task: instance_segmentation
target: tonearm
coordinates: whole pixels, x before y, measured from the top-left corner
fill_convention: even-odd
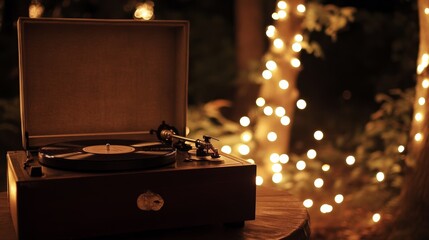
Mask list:
[[[167,144],[171,144],[179,150],[182,151],[189,151],[192,147],[184,142],[190,142],[194,143],[197,150],[197,156],[210,156],[213,158],[218,158],[220,157],[218,149],[214,147],[210,141],[212,139],[219,141],[217,139],[207,135],[203,135],[203,140],[189,138],[178,135],[177,129],[167,124],[163,121],[161,125],[159,126],[157,130],[151,130],[150,132],[151,134],[155,133],[160,141]],[[179,141],[173,144],[173,139],[177,139]]]

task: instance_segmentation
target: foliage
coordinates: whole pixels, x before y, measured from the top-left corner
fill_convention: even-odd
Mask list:
[[[391,91],[389,95],[385,94],[378,94],[375,99],[380,105],[379,110],[372,114],[370,119],[365,126],[364,132],[356,134],[346,141],[342,140],[331,143],[323,143],[316,149],[318,154],[316,159],[310,160],[304,155],[292,155],[284,174],[288,176],[282,186],[297,195],[302,199],[311,198],[320,205],[326,203],[334,206],[335,215],[331,215],[329,220],[315,208],[310,210],[312,217],[324,221],[331,221],[331,227],[337,223],[334,222],[353,212],[360,211],[362,215],[357,218],[350,218],[348,224],[338,225],[338,228],[346,227],[358,232],[368,228],[370,221],[362,221],[361,217],[365,217],[365,214],[378,212],[383,213],[386,218],[391,214],[396,205],[402,185],[405,165],[404,158],[405,152],[398,151],[398,146],[406,146],[411,123],[414,99],[414,88],[403,91],[396,89]],[[300,159],[305,159],[308,167],[303,171],[297,170],[294,166]],[[325,180],[325,185],[320,189],[313,188],[313,181],[319,177]],[[340,193],[344,195],[345,201],[340,206],[334,202],[334,196]],[[356,162],[350,166],[345,163],[346,156],[355,156]],[[380,183],[376,178],[376,174],[383,171],[385,178]],[[321,164],[330,164],[330,170],[326,172],[321,170]],[[354,146],[354,151],[349,150],[350,145]],[[368,214],[367,219],[372,217]]]
[[[352,7],[340,7],[330,4],[325,5],[315,2],[308,2],[307,5],[307,10],[305,16],[303,20],[303,29],[309,32],[320,32],[322,31],[334,41],[338,40],[337,39],[337,34],[340,30],[345,29],[348,23],[354,21],[354,14],[356,9]],[[307,36],[302,44],[303,47],[308,53],[313,54],[317,57],[323,56],[322,50],[320,46],[317,42],[313,41],[309,41]]]
[[[324,30],[324,33],[329,36],[334,40],[336,40],[338,31],[345,28],[349,22],[354,21],[355,8],[351,7],[340,7],[331,4],[323,5],[319,3],[315,2],[309,2],[307,5],[307,12],[304,19],[303,26],[305,30],[312,31],[320,31]]]
[[[376,101],[382,104],[380,109],[371,115],[371,120],[366,124],[364,133],[361,137],[360,142],[356,149],[356,157],[365,167],[367,171],[374,173],[381,171],[386,175],[385,187],[394,190],[399,191],[402,181],[402,176],[404,164],[403,156],[404,152],[399,152],[398,146],[406,147],[409,135],[410,127],[412,119],[412,115],[414,99],[414,90],[410,89],[403,91],[396,89],[391,91],[391,96],[384,94],[377,94]]]
[[[231,102],[224,100],[214,100],[203,105],[193,106],[189,107],[188,112],[188,127],[190,131],[188,135],[189,137],[197,139],[202,137],[204,135],[209,135],[215,138],[220,140],[219,144],[213,142],[214,145],[227,145],[232,146],[240,142],[240,134],[244,129],[239,124],[224,117],[222,110],[231,106]]]

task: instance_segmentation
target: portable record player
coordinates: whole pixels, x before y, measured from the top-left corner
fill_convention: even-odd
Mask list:
[[[255,184],[256,166],[236,157],[218,152],[210,136],[203,136],[203,140],[185,137],[187,100],[188,36],[189,26],[187,21],[147,21],[68,19],[33,19],[21,18],[18,23],[20,70],[21,118],[24,150],[8,151],[8,196],[13,223],[19,239],[57,239],[115,235],[150,230],[193,226],[209,224],[240,223],[254,218],[255,208]]]

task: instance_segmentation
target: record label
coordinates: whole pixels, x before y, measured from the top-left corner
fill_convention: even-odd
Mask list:
[[[131,147],[132,146],[118,145],[111,145],[107,143],[108,144],[102,145],[96,145],[84,147],[83,150],[84,152],[96,154],[123,154],[130,153],[135,151],[135,148]]]

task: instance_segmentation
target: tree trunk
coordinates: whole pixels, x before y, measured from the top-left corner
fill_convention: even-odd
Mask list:
[[[407,169],[405,182],[402,189],[398,213],[397,213],[390,239],[429,239],[429,141],[429,134],[428,130],[429,122],[429,88],[425,87],[422,83],[427,81],[429,76],[428,71],[429,51],[429,15],[425,13],[426,8],[429,8],[429,2],[426,0],[418,0],[418,9],[420,29],[419,49],[418,60],[416,94],[414,108],[414,117],[417,114],[422,114],[422,120],[418,120],[418,118],[414,118],[411,131],[406,162]],[[426,103],[419,102],[422,98],[426,99]],[[417,136],[422,136],[421,140]]]
[[[251,81],[249,74],[252,70],[252,66],[258,65],[265,51],[264,31],[263,0],[235,0],[235,6],[236,48],[238,73],[237,78],[237,91],[234,102],[233,110],[229,117],[234,120],[236,120],[247,113],[250,107],[253,106],[259,89],[259,85]]]
[[[272,60],[276,63],[277,67],[272,71],[272,78],[263,81],[258,97],[265,99],[265,105],[260,108],[261,112],[266,107],[271,107],[274,111],[270,116],[263,115],[257,119],[255,138],[258,144],[258,155],[254,158],[257,159],[260,166],[265,166],[259,170],[264,169],[268,174],[272,175],[271,164],[271,158],[272,154],[283,154],[288,153],[291,130],[291,124],[282,124],[280,116],[277,116],[275,110],[280,107],[286,109],[286,116],[293,122],[294,113],[299,93],[296,86],[297,76],[300,71],[300,66],[293,62],[293,60],[297,61],[299,57],[299,51],[293,51],[291,46],[295,43],[301,44],[302,39],[295,38],[296,34],[302,36],[302,23],[304,12],[297,12],[297,6],[305,2],[302,0],[287,0],[286,17],[276,20],[274,26],[276,30],[274,36],[270,37],[271,42],[273,43],[264,58],[265,62]],[[275,141],[268,140],[268,134],[271,132],[275,133],[277,137]],[[284,44],[281,48],[275,46],[276,39],[281,39]],[[279,83],[285,80],[288,82],[288,88],[283,88],[279,87]],[[280,12],[279,6],[276,13]]]

